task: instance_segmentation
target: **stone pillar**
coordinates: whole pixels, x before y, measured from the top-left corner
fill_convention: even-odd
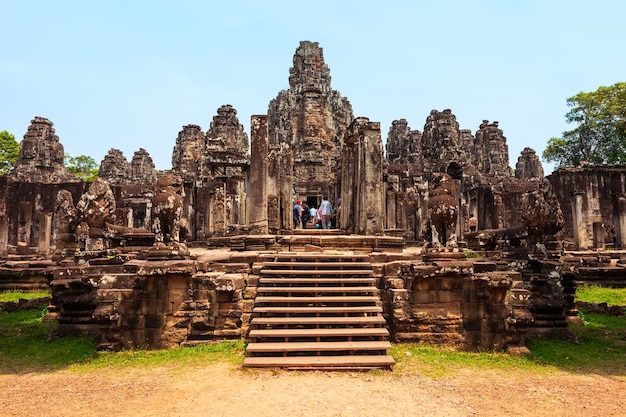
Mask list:
[[[588,244],[587,240],[585,223],[583,211],[583,203],[584,193],[578,191],[573,193],[572,198],[572,217],[573,215],[572,224],[574,240],[576,249],[583,250],[588,249]]]
[[[616,245],[621,248],[626,248],[626,195],[621,195],[617,197],[618,216],[617,221],[617,228]]]
[[[354,159],[352,171],[348,171],[349,165],[345,164],[342,168],[347,171],[344,178],[353,178],[349,183],[342,185],[342,224],[344,224],[344,215],[352,216],[354,220],[354,233],[366,235],[376,235],[384,233],[384,218],[385,212],[384,208],[385,198],[382,179],[383,161],[382,142],[379,122],[371,122],[366,118],[356,118],[348,128],[343,155],[344,161],[350,161],[350,153]],[[350,208],[347,213],[344,210],[344,201],[349,204]],[[352,189],[353,194],[349,196],[348,189]]]
[[[604,224],[601,222],[593,222],[593,247],[596,249],[605,249],[605,233]]]
[[[20,201],[18,207],[18,222],[17,251],[19,255],[28,255],[30,250],[32,221],[32,215],[31,204],[26,201]]]
[[[263,115],[253,115],[251,118],[251,153],[250,166],[249,185],[248,189],[250,209],[248,211],[248,222],[251,227],[252,233],[268,233],[268,196],[267,187],[269,146],[268,139],[267,116]]]
[[[397,203],[398,191],[399,187],[398,186],[399,179],[397,175],[389,175],[387,179],[386,202],[386,221],[385,228],[390,229],[394,229],[398,228],[398,223],[397,219],[398,211]]]
[[[145,215],[143,223],[143,227],[149,230],[151,229],[151,219],[152,213],[151,211],[152,207],[152,203],[153,202],[149,201],[146,204]]]
[[[38,250],[38,254],[42,256],[47,256],[50,251],[51,237],[52,215],[48,213],[39,213],[39,231]]]
[[[353,137],[347,134],[342,151],[342,187],[341,196],[342,200],[340,222],[340,228],[350,233],[354,233],[354,227],[355,221],[354,217],[355,195],[355,187],[356,187],[354,174],[355,170],[355,154],[354,150],[355,146]]]
[[[8,219],[6,215],[2,214],[0,217],[0,256],[7,256],[8,236]]]

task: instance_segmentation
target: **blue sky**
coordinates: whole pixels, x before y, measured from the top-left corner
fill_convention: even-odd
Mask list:
[[[331,87],[350,100],[355,114],[380,122],[384,141],[393,120],[405,118],[412,129],[421,131],[431,110],[451,109],[462,128],[475,132],[483,119],[498,122],[507,139],[512,167],[524,147],[534,148],[540,156],[548,139],[572,128],[565,123],[566,99],[582,91],[594,91],[600,86],[625,81],[626,2],[620,0],[466,1],[314,1],[116,1],[57,1],[0,0],[2,35],[0,39],[0,130],[8,130],[20,141],[35,115],[51,119],[67,154],[93,156],[99,163],[110,148],[119,148],[130,161],[135,150],[146,148],[159,169],[171,169],[171,154],[179,131],[187,124],[199,124],[205,132],[220,105],[232,104],[248,135],[251,114],[265,114],[270,100],[287,87],[294,52],[302,39],[319,42],[332,77]],[[543,163],[547,175],[554,167]]]

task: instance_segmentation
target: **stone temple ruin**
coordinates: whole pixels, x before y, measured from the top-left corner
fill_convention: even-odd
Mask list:
[[[615,285],[623,285],[622,249],[626,246],[626,166],[562,168],[546,178],[535,150],[525,148],[512,172],[506,139],[497,122],[482,121],[476,133],[460,128],[451,110],[430,111],[422,131],[411,129],[406,119],[395,120],[389,129],[384,151],[380,123],[353,114],[350,102],[331,87],[330,72],[318,43],[305,41],[297,48],[289,74],[289,87],[269,102],[267,113],[252,116],[249,138],[231,105],[220,106],[205,133],[198,124],[184,125],[175,140],[171,171],[157,172],[148,151],[139,149],[129,162],[119,149],[111,149],[101,162],[99,179],[89,185],[69,174],[63,164],[64,150],[50,120],[35,116],[22,140],[18,163],[12,172],[0,178],[0,288],[51,288],[50,316],[59,320],[52,337],[81,333],[95,334],[101,349],[152,348],[206,343],[226,339],[246,339],[246,366],[279,366],[305,368],[391,367],[394,361],[387,354],[390,341],[440,343],[468,350],[487,349],[509,351],[523,349],[529,336],[572,337],[567,326],[577,315],[574,299],[577,282],[608,279]],[[325,196],[337,207],[335,230],[293,229],[292,208],[297,199],[317,208]]]

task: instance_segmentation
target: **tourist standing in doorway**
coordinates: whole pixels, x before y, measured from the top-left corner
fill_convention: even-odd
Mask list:
[[[302,217],[301,215],[302,221],[302,228],[305,229],[307,228],[307,224],[310,218],[310,210],[306,201],[303,201],[302,204]]]
[[[293,228],[295,229],[299,228],[300,222],[301,222],[302,210],[301,205],[300,207],[301,201],[297,199],[293,208]]]
[[[319,208],[319,212],[321,220],[322,229],[329,229],[331,226],[331,221],[330,223],[332,212],[332,205],[325,195]]]

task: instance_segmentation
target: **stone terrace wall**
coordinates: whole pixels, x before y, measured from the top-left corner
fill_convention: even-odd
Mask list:
[[[401,265],[397,275],[394,271],[385,277],[387,287],[385,305],[394,340],[398,342],[422,342],[447,345],[460,349],[473,351],[478,349],[503,350],[524,347],[526,329],[533,319],[528,309],[530,292],[524,289],[521,276],[518,272],[506,269],[501,271],[465,260],[463,253],[434,253],[424,255],[424,260]]]
[[[156,261],[136,260],[117,265],[115,260],[92,260],[91,265],[55,269],[49,276],[52,295],[50,317],[58,319],[59,324],[51,336],[56,337],[80,333],[97,335],[100,349],[116,350],[141,347],[162,348],[178,345],[190,345],[218,340],[242,338],[249,322],[254,296],[246,287],[254,287],[259,279],[251,274],[251,266],[256,256],[250,258],[245,254],[220,253],[209,259]]]
[[[115,350],[140,347],[161,348],[177,345],[192,345],[227,339],[246,339],[248,332],[262,264],[256,251],[211,251],[192,260],[133,260],[123,263],[120,258],[90,260],[90,265],[47,269],[52,295],[49,317],[58,319],[59,324],[51,336],[84,333],[97,335],[100,348]],[[394,340],[436,343],[467,350],[486,349],[502,350],[523,346],[526,328],[532,319],[528,309],[530,292],[522,288],[520,274],[510,270],[500,271],[485,266],[485,262],[471,262],[461,259],[463,253],[444,253],[418,260],[418,253],[389,252],[370,252],[370,259],[382,293],[386,319]]]

